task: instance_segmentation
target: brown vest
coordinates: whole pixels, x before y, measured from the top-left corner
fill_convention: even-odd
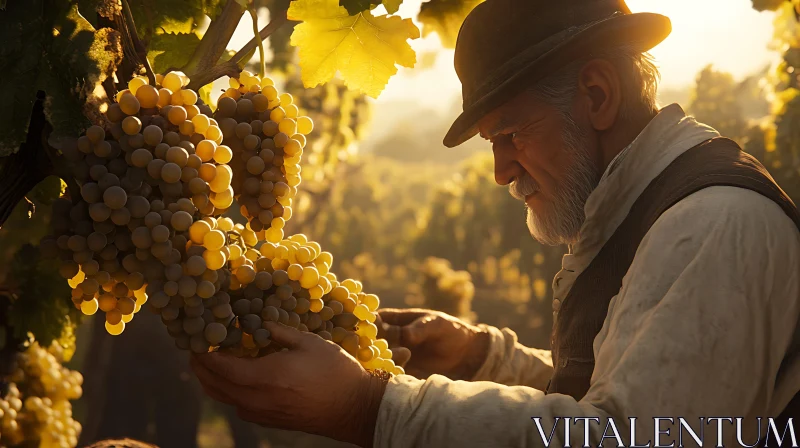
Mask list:
[[[632,263],[636,251],[642,239],[661,214],[679,201],[693,193],[710,186],[734,186],[755,191],[776,202],[800,229],[800,214],[792,201],[779,187],[761,164],[754,158],[741,150],[735,142],[724,138],[716,138],[704,142],[682,154],[648,185],[633,205],[627,216],[590,264],[578,277],[555,316],[551,342],[554,371],[546,392],[565,394],[580,400],[588,391],[594,366],[593,341],[601,329],[607,314],[610,300],[620,292],[623,278]],[[784,411],[781,417],[800,417],[800,392]]]

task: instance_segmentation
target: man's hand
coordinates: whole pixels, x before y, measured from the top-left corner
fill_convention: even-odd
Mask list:
[[[419,378],[425,378],[433,374],[441,374],[455,380],[470,380],[486,359],[490,340],[488,334],[477,327],[466,323],[454,317],[441,312],[421,309],[379,309],[379,337],[385,337],[391,347],[407,347],[411,352],[411,357],[405,367],[407,373]]]
[[[321,435],[371,448],[378,409],[386,386],[383,381],[365,371],[358,362],[337,345],[311,333],[301,332],[293,328],[275,323],[268,323],[273,341],[289,349],[258,358],[240,358],[220,353],[192,355],[192,367],[207,394],[217,400],[236,407],[241,419],[269,427],[300,431]]]

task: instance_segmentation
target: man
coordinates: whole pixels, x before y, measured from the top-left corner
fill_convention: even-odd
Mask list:
[[[452,147],[479,133],[493,145],[496,180],[527,205],[529,231],[542,243],[571,245],[554,282],[552,352],[522,347],[511,330],[468,325],[443,314],[420,310],[385,310],[381,315],[388,340],[411,349],[408,373],[385,382],[366,373],[338,347],[310,334],[275,325],[270,328],[275,339],[290,350],[252,361],[211,354],[195,357],[195,370],[210,395],[237,406],[242,417],[265,425],[316,433],[370,447],[541,446],[543,436],[557,446],[618,445],[617,433],[625,445],[677,441],[678,425],[661,425],[662,437],[655,439],[655,417],[683,417],[707,445],[765,442],[767,427],[756,418],[797,416],[798,400],[791,401],[800,388],[800,275],[800,219],[794,206],[757,163],[714,130],[687,117],[678,105],[655,107],[657,71],[645,53],[670,34],[670,20],[657,14],[632,14],[620,0],[488,0],[471,11],[460,31],[454,61],[463,86],[464,110],[444,140]],[[743,417],[738,434],[732,423],[698,420],[718,417]],[[556,417],[597,418],[571,423],[568,435]],[[682,444],[694,443],[684,430]]]

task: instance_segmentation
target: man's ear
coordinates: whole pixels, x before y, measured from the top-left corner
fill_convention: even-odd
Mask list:
[[[583,109],[583,113],[596,131],[604,131],[610,129],[617,121],[622,102],[621,87],[621,79],[615,68],[609,61],[602,59],[594,59],[585,64],[580,73],[578,83],[581,100],[579,107]]]

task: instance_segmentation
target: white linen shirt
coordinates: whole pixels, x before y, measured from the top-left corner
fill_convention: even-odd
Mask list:
[[[453,381],[436,374],[423,381],[405,374],[391,378],[381,404],[374,437],[374,447],[525,447],[544,446],[532,417],[540,417],[547,436],[556,417],[599,417],[600,424],[590,423],[592,447],[600,445],[608,417],[612,417],[627,444],[628,417],[638,417],[636,439],[641,444],[653,439],[652,417],[684,417],[691,423],[701,417],[744,417],[743,440],[751,444],[759,433],[755,417],[776,417],[800,388],[800,336],[796,328],[800,311],[800,232],[777,204],[757,193],[736,187],[714,186],[692,194],[666,211],[644,236],[618,294],[612,300],[602,329],[594,341],[595,366],[589,391],[579,402],[567,395],[542,393],[553,371],[550,351],[522,347],[511,330],[484,326],[492,335],[488,357],[472,381]],[[655,177],[680,154],[719,133],[687,116],[676,103],[663,109],[608,169],[585,205],[586,218],[578,241],[562,259],[562,270],[555,276],[553,308],[557,310],[579,274],[586,268],[626,216],[635,200]],[[567,441],[561,428],[553,434],[552,446],[583,446],[583,423],[573,425]],[[716,426],[706,427],[705,447],[715,444]],[[723,445],[735,446],[736,430],[725,430]],[[606,439],[602,446],[616,446],[615,439]]]

